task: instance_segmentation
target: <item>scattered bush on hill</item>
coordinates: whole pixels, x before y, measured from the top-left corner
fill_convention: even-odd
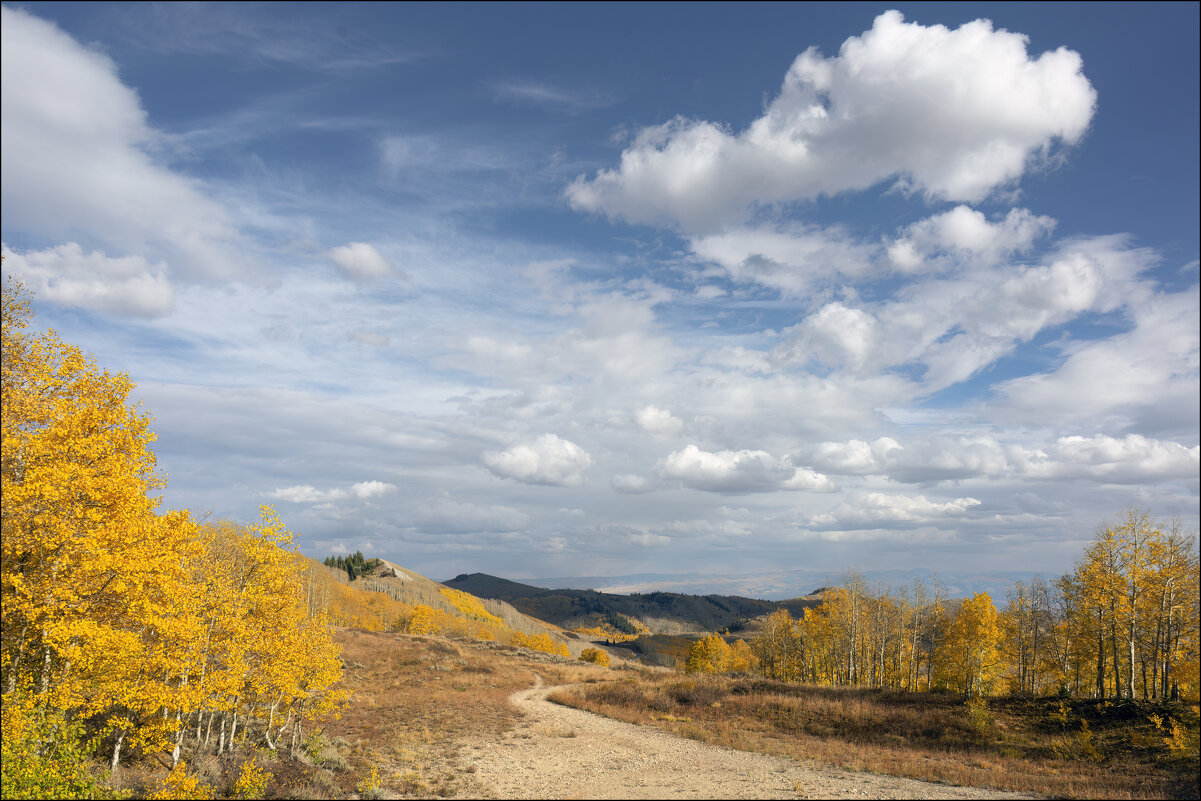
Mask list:
[[[603,650],[596,648],[586,648],[581,653],[579,660],[596,664],[600,666],[606,667],[610,666],[610,660],[608,654]]]

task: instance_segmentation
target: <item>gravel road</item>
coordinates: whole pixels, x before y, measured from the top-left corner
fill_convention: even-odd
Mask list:
[[[1030,798],[1022,795],[815,766],[805,766],[788,759],[737,751],[674,736],[661,730],[624,723],[549,702],[545,697],[558,687],[543,687],[540,679],[534,688],[517,692],[510,699],[522,714],[522,722],[499,742],[474,742],[461,752],[460,763],[474,774],[464,794],[479,798],[569,799],[863,798],[934,799]]]

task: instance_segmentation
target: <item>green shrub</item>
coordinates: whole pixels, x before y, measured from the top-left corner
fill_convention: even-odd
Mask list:
[[[30,698],[13,693],[4,697],[3,716],[2,770],[0,774],[0,795],[4,798],[50,798],[73,799],[117,797],[102,788],[88,770],[87,750],[82,740],[82,726],[59,711],[38,708]]]

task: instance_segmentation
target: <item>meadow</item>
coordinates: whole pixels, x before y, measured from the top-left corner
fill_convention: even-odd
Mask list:
[[[1197,798],[1197,709],[1196,705],[1013,697],[964,699],[960,694],[801,685],[748,677],[675,675],[629,676],[616,681],[563,689],[551,695],[552,701],[634,723],[657,726],[682,736],[737,749],[790,757],[803,761],[937,782],[1066,798]]]

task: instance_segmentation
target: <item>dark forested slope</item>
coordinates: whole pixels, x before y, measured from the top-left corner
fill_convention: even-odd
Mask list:
[[[804,608],[820,604],[820,597],[810,596],[782,601],[768,601],[737,596],[704,595],[658,592],[621,595],[588,590],[540,588],[481,573],[459,575],[442,584],[484,598],[504,600],[523,613],[566,628],[588,627],[607,622],[620,629],[620,618],[637,619],[655,633],[711,632],[725,630],[738,631],[751,620],[781,608],[787,609],[795,617],[800,617]]]

